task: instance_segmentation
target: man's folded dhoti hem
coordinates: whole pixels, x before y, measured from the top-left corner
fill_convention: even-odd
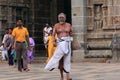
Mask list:
[[[62,41],[57,40],[58,42],[57,47],[54,53],[54,54],[50,60],[45,67],[45,70],[49,70],[50,71],[54,69],[54,68],[58,68],[60,59],[61,59],[63,56],[64,60],[63,64],[64,62],[63,67],[63,68],[66,73],[69,73],[71,68],[70,65],[71,67],[70,59],[71,61],[71,41],[70,37],[62,37],[62,39],[61,37]]]

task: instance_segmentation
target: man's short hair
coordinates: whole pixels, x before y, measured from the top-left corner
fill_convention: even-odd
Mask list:
[[[66,20],[66,15],[64,13],[60,13],[58,16],[58,19],[60,17],[64,17]]]
[[[21,19],[16,20],[19,21],[19,20],[23,22],[23,20]]]

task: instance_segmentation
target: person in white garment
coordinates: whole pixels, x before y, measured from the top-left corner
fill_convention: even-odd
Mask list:
[[[49,36],[51,29],[52,31],[52,26],[51,28],[47,22],[46,25],[43,30],[43,39],[45,47],[47,50],[47,46],[48,34]]]
[[[9,28],[6,28],[5,31],[4,37],[3,38],[1,47],[0,47],[2,51],[2,60],[7,60],[8,58],[7,48],[4,47],[5,41],[5,40],[9,34]]]
[[[66,20],[66,15],[64,13],[60,13],[58,16],[58,20],[59,22],[55,24],[54,28],[53,29],[53,43],[55,47],[56,45],[56,49],[52,57],[45,67],[45,71],[46,70],[52,71],[54,68],[58,68],[60,69],[61,79],[59,80],[64,80],[63,70],[66,74],[66,80],[72,80],[70,77],[71,64],[70,60],[71,62],[71,46],[72,36],[73,34],[71,24],[67,23]],[[57,35],[57,40],[55,39],[55,35]]]

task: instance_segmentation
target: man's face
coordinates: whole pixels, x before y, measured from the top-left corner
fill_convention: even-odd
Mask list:
[[[12,33],[12,29],[9,29],[9,33],[11,34]]]
[[[46,23],[46,27],[49,27],[48,23],[47,25]]]
[[[58,20],[60,23],[64,23],[65,21],[65,17],[61,17],[63,16],[59,17],[58,16]]]
[[[9,30],[4,31],[6,32],[7,35],[9,32]]]
[[[18,20],[17,22],[17,26],[21,27],[23,24],[21,20]]]

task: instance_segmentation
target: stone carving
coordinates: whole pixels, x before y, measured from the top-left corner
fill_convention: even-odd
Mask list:
[[[110,47],[112,51],[112,61],[116,62],[120,61],[120,36],[114,35],[114,36],[111,43]]]
[[[96,29],[101,29],[103,25],[103,21],[102,16],[101,7],[102,6],[98,5],[96,6],[95,7],[95,19],[94,17],[95,21],[95,25]]]
[[[113,18],[113,24],[120,24],[120,16],[116,16],[114,17]]]
[[[103,19],[103,27],[106,27],[107,25],[107,20],[108,10],[107,6],[103,5],[102,7]]]

